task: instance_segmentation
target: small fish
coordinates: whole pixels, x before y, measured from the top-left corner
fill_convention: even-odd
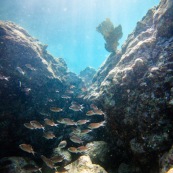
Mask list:
[[[94,113],[97,115],[104,115],[104,112],[102,110],[98,109],[99,110],[94,110]]]
[[[22,150],[26,152],[31,153],[34,155],[35,153],[31,145],[29,144],[20,144],[19,146]]]
[[[60,156],[54,156],[49,159],[54,163],[59,163],[63,161],[65,159],[63,157],[59,155]]]
[[[23,75],[26,73],[21,69],[23,68],[17,67],[16,66],[16,70]]]
[[[52,160],[48,158],[43,155],[41,155],[41,158],[49,168],[54,169],[56,169],[56,166],[55,166],[53,161]]]
[[[57,172],[55,173],[69,173],[67,172],[68,170],[68,169],[63,167],[59,167],[58,169],[57,167]]]
[[[54,121],[51,120],[46,118],[47,119],[44,119],[45,124],[49,126],[53,126],[51,127],[55,126],[58,126],[58,124],[55,124]]]
[[[67,90],[66,93],[70,94],[74,94],[74,91],[70,90]]]
[[[89,111],[85,114],[88,116],[96,115],[95,114],[93,110],[92,110]]]
[[[77,125],[75,124],[77,123],[72,120],[68,118],[65,118],[61,120],[61,123],[67,125]]]
[[[83,94],[79,94],[78,96],[77,94],[77,98],[82,98],[86,95]]]
[[[37,70],[35,68],[30,65],[32,64],[25,64],[26,67],[32,71],[33,71]]]
[[[74,153],[78,153],[78,152],[77,148],[73,147],[69,147],[68,150],[69,152]]]
[[[101,121],[103,122],[95,123],[90,123],[88,126],[88,128],[92,129],[96,129],[102,126],[104,126],[105,122],[106,121]]]
[[[62,95],[61,98],[66,99],[70,99],[71,97],[66,95]]]
[[[71,85],[70,88],[71,89],[75,88],[75,86],[73,85]]]
[[[84,142],[77,136],[74,135],[70,137],[70,139],[72,142],[80,144]]]
[[[34,126],[33,126],[29,123],[24,123],[24,126],[27,128],[32,130],[35,129]]]
[[[43,125],[41,125],[38,121],[32,120],[34,121],[30,121],[30,124],[36,129],[41,129],[45,130]]]
[[[84,109],[83,105],[82,105],[72,102],[72,105],[68,108],[74,111],[82,111],[83,107]]]
[[[56,136],[52,133],[54,132],[49,131],[47,132],[45,132],[43,136],[45,138],[49,140],[50,139],[56,138]]]
[[[68,143],[64,140],[65,141],[61,141],[58,146],[60,148],[65,148],[67,144]]]
[[[81,146],[77,148],[78,152],[83,153],[81,152],[86,152],[89,148],[85,146]]]
[[[31,91],[31,88],[24,88],[24,91],[26,95],[29,95]]]
[[[77,123],[77,125],[83,125],[91,121],[87,120],[78,120]]]
[[[72,135],[75,134],[76,135],[80,135],[81,131],[79,128],[73,128],[72,131]]]
[[[83,129],[85,130],[81,130],[81,134],[86,134],[92,131],[91,129]]]
[[[41,115],[46,116],[50,116],[50,114],[48,113],[43,112],[39,112]]]
[[[40,168],[34,165],[29,164],[24,166],[20,169],[24,170],[22,171],[31,172],[33,173],[34,172],[38,172],[36,171],[42,172],[41,169],[43,168]]]
[[[49,109],[53,112],[62,112],[63,110],[63,109],[56,107],[52,107]]]
[[[96,105],[92,104],[91,103],[90,108],[94,110],[94,111],[98,110],[98,107]]]
[[[82,92],[87,92],[89,90],[85,87],[81,88]]]
[[[10,76],[9,78],[9,76],[7,77],[0,74],[0,80],[4,80],[9,81]]]

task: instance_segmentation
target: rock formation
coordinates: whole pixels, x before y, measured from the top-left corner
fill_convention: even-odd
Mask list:
[[[142,20],[138,22],[136,27],[132,34],[129,35],[121,50],[116,52],[118,40],[115,45],[110,42],[108,43],[109,34],[104,33],[101,26],[98,29],[104,36],[107,43],[106,47],[108,51],[113,52],[93,77],[92,85],[88,91],[85,84],[80,77],[73,73],[67,71],[67,66],[63,59],[59,58],[54,58],[46,51],[47,45],[43,45],[37,40],[33,38],[22,28],[10,22],[0,22],[0,97],[1,101],[0,108],[0,140],[1,150],[0,157],[8,157],[16,154],[24,157],[29,155],[19,149],[19,144],[27,143],[31,144],[37,153],[35,157],[30,155],[30,159],[40,161],[40,155],[44,154],[49,158],[54,154],[62,153],[57,147],[61,140],[69,140],[70,128],[60,124],[56,127],[46,127],[46,131],[51,130],[54,132],[57,138],[50,141],[46,140],[42,137],[43,133],[42,129],[34,132],[24,127],[24,123],[36,120],[44,125],[44,118],[50,118],[53,120],[59,120],[68,114],[68,117],[73,117],[75,121],[86,117],[85,113],[91,108],[90,103],[96,104],[99,108],[94,107],[93,111],[100,111],[103,107],[104,116],[96,116],[92,119],[96,122],[102,121],[106,117],[106,124],[102,125],[104,128],[86,135],[84,140],[90,142],[97,139],[106,141],[110,150],[108,163],[104,161],[102,150],[98,147],[99,150],[90,150],[91,158],[100,164],[107,164],[106,168],[111,168],[111,172],[151,173],[166,172],[172,167],[172,149],[169,150],[172,145],[173,139],[173,128],[172,124],[173,104],[173,0],[161,0],[160,5],[150,10]],[[85,170],[85,172],[107,172],[98,166],[92,164],[88,157],[81,157],[78,161],[79,165],[72,163],[67,169],[75,171],[75,173]],[[69,108],[72,101],[81,103],[72,107],[83,109],[73,115]],[[77,159],[81,155],[78,153],[69,154],[69,159],[66,163]],[[50,108],[56,107],[63,108],[61,113],[51,112]],[[99,158],[95,158],[95,152],[97,152]],[[109,31],[115,28],[110,25]],[[82,104],[86,104],[84,109]],[[0,169],[4,166],[0,165]],[[121,31],[118,38],[121,36]],[[67,154],[66,149],[63,149]]]
[[[133,33],[128,36],[128,38],[122,47],[122,50],[115,55],[110,55],[107,60],[94,77],[90,91],[86,99],[92,100],[101,106],[106,110],[106,114],[107,122],[106,126],[109,137],[112,136],[110,142],[115,149],[116,157],[114,158],[133,158],[142,165],[147,165],[148,169],[144,171],[148,172],[151,171],[154,166],[158,173],[158,158],[162,152],[169,149],[173,140],[172,129],[173,97],[173,26],[173,0],[162,0],[159,5],[159,6],[149,10],[145,17],[138,23]],[[123,155],[118,154],[119,152],[118,148],[125,151]]]
[[[85,69],[80,72],[79,77],[82,78],[82,79],[84,82],[86,86],[90,87],[90,86],[92,82],[92,80],[96,72],[96,70],[94,68],[90,67],[86,67]]]

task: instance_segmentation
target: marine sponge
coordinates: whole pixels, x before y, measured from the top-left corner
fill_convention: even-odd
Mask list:
[[[102,34],[106,42],[105,45],[105,49],[109,52],[116,52],[117,48],[119,44],[118,42],[120,38],[121,39],[123,34],[122,31],[122,26],[120,25],[116,27],[114,27],[114,26],[108,17],[107,19],[100,24],[96,29],[96,30]]]

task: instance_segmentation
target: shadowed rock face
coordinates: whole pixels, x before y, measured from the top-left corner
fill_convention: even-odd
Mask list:
[[[106,127],[110,136],[112,136],[110,142],[115,146],[121,147],[125,149],[129,156],[133,154],[144,166],[147,162],[147,157],[152,158],[151,155],[155,158],[160,152],[168,149],[172,142],[173,136],[171,131],[173,130],[172,125],[173,101],[173,18],[173,0],[162,0],[159,6],[148,11],[146,15],[137,25],[132,34],[131,33],[123,46],[122,45],[122,50],[115,55],[110,55],[94,77],[93,82],[88,95],[86,98],[95,102],[103,107],[106,111],[107,123]]]
[[[43,124],[45,122],[42,120],[50,114],[50,107],[55,106],[60,107],[64,107],[65,104],[68,109],[68,104],[70,105],[71,100],[62,99],[61,97],[72,84],[76,86],[82,86],[82,80],[74,74],[67,71],[67,66],[63,59],[59,58],[53,58],[46,50],[47,45],[43,45],[37,40],[33,38],[22,28],[10,22],[1,22],[0,23],[0,97],[1,101],[0,108],[0,126],[1,136],[0,134],[1,152],[0,157],[11,155],[19,150],[18,144],[29,142],[37,147],[46,151],[54,145],[54,141],[48,145],[42,136],[43,134],[41,129],[34,133],[30,130],[26,129],[23,124],[35,119]],[[54,115],[49,118],[54,118]],[[60,137],[61,133],[59,133]],[[38,146],[42,145],[42,147]]]

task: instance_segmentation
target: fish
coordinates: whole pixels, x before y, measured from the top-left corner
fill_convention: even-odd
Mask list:
[[[44,120],[44,121],[46,125],[54,127],[52,126],[58,126],[58,124],[55,124],[54,121],[47,118],[45,119]]]
[[[32,130],[36,128],[29,123],[24,123],[24,126],[27,128]]]
[[[81,134],[86,134],[92,131],[91,129],[83,129],[82,131],[81,129]]]
[[[77,136],[73,135],[70,137],[70,139],[72,142],[80,144],[84,142]]]
[[[88,116],[96,115],[95,114],[93,110],[92,110],[89,111],[85,114]]]
[[[94,110],[94,113],[97,115],[104,115],[104,112],[100,109],[96,110]]]
[[[59,155],[60,156],[54,156],[49,159],[54,163],[58,163],[63,161],[65,159],[63,157]]]
[[[70,90],[67,90],[66,93],[70,94],[74,94],[74,91]]]
[[[26,67],[32,71],[33,71],[37,70],[35,68],[30,65],[32,64],[25,64]]]
[[[55,169],[58,167],[55,166],[53,161],[52,160],[48,158],[43,155],[41,155],[41,158],[44,162],[49,168],[57,170]]]
[[[10,76],[9,78],[9,76],[7,77],[0,74],[0,80],[4,80],[9,81]]]
[[[45,130],[43,125],[41,125],[38,121],[32,120],[34,121],[30,121],[30,124],[36,129],[41,129]]]
[[[63,167],[59,167],[58,169],[57,167],[57,172],[55,173],[69,173],[67,172],[69,169]]]
[[[17,67],[16,66],[16,70],[23,75],[26,73],[21,69],[23,68]]]
[[[93,109],[94,111],[99,109],[98,108],[96,105],[92,104],[91,103],[90,108]]]
[[[65,148],[67,144],[68,143],[64,140],[60,142],[58,146],[60,148]]]
[[[61,108],[56,107],[52,107],[49,109],[53,112],[62,112],[64,110]]]
[[[77,94],[77,98],[82,98],[86,95],[83,94],[79,94],[78,96]]]
[[[105,125],[105,121],[101,121],[103,122],[95,123],[90,123],[88,126],[89,129],[96,129],[100,127]]]
[[[70,107],[68,108],[74,111],[82,111],[83,107],[84,109],[83,105],[81,105],[75,102],[72,102]]]
[[[73,85],[71,85],[70,88],[71,89],[75,88],[75,86]]]
[[[74,134],[78,136],[79,134],[80,136],[81,130],[78,128],[73,128],[72,130],[72,134],[71,132],[72,136]]]
[[[91,121],[89,120],[78,120],[77,123],[77,125],[83,125]]]
[[[86,152],[89,148],[85,146],[81,146],[77,148],[78,152],[83,153],[81,152]]]
[[[82,92],[87,92],[89,90],[85,87],[81,88]]]
[[[35,153],[31,145],[29,144],[21,144],[19,145],[20,149],[21,149],[26,152],[31,153],[34,155],[35,155]]]
[[[61,120],[61,123],[67,125],[77,125],[75,124],[77,123],[72,120],[68,118],[65,118]]]
[[[61,98],[66,99],[70,99],[71,97],[66,95],[62,95]]]
[[[43,135],[43,137],[49,140],[50,139],[56,138],[56,136],[52,133],[54,132],[49,131],[47,133],[46,131]]]
[[[35,172],[39,172],[37,171],[42,172],[41,169],[43,169],[39,167],[31,164],[29,164],[24,166],[21,168],[21,169],[26,172],[33,172],[31,173]]]
[[[68,150],[69,152],[74,153],[78,153],[78,152],[77,148],[73,147],[69,147]]]

